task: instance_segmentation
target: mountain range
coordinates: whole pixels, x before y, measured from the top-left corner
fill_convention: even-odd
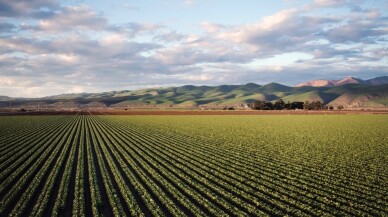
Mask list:
[[[366,80],[363,80],[358,78],[350,77],[346,77],[340,80],[314,80],[306,82],[305,82],[295,85],[297,87],[307,86],[320,87],[327,87],[340,86],[346,84],[362,84],[375,85],[388,84],[388,76],[381,76],[383,77],[378,77]]]
[[[311,81],[292,87],[276,83],[271,83],[264,85],[260,85],[253,83],[241,85],[201,86],[187,85],[179,87],[158,88],[154,88],[132,91],[127,90],[98,93],[86,93],[64,94],[53,96],[38,98],[12,98],[4,96],[0,96],[0,108],[8,108],[10,100],[13,106],[17,108],[27,107],[68,108],[80,106],[99,107],[114,107],[118,108],[139,107],[191,107],[206,106],[210,107],[237,106],[253,102],[257,100],[268,101],[274,101],[278,99],[285,101],[320,101],[327,105],[337,106],[342,104],[346,108],[385,108],[388,104],[388,76],[365,80],[349,77],[336,81],[330,80],[323,80]]]

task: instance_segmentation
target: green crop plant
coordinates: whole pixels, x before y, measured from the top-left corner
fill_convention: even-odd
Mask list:
[[[388,132],[388,115],[256,115],[165,116],[75,115],[59,116],[0,116],[0,216],[113,216],[336,216],[386,216],[388,212]]]

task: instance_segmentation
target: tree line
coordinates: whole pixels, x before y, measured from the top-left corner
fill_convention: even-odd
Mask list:
[[[310,110],[331,110],[335,109],[331,106],[327,106],[325,105],[320,101],[316,101],[308,102],[310,101],[300,102],[296,101],[292,102],[288,101],[286,104],[282,99],[279,99],[274,102],[275,103],[271,102],[258,100],[254,102],[251,104],[251,108],[255,110],[293,110],[297,109]],[[343,109],[343,106],[337,106],[339,110]]]

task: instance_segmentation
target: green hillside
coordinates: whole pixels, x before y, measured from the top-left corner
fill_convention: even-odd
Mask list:
[[[251,103],[257,100],[266,101],[274,101],[281,98],[284,102],[291,101],[320,101],[328,105],[338,105],[358,107],[383,107],[388,104],[388,84],[378,85],[373,86],[366,84],[347,84],[342,86],[330,87],[313,87],[309,86],[299,87],[291,87],[275,83],[271,83],[266,85],[259,85],[252,83],[242,85],[198,86],[191,85],[187,85],[179,87],[157,88],[146,89],[131,91],[127,90],[98,93],[89,93],[67,94],[52,96],[48,97],[28,99],[24,98],[14,99],[2,96],[2,105],[6,106],[6,101],[12,100],[14,107],[34,104],[61,105],[71,102],[71,105],[102,105],[115,107],[142,106],[148,105],[164,107],[193,107],[205,105],[210,106],[233,106]]]

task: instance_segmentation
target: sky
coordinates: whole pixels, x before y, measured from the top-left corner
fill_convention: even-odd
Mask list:
[[[382,0],[317,0],[313,1],[297,0],[275,0],[269,1],[247,0],[240,1],[228,0],[146,0],[139,1],[128,0],[0,0],[0,95],[15,97],[40,97],[65,93],[100,92],[119,90],[134,90],[153,87],[163,87],[180,86],[188,84],[195,85],[243,84],[251,82],[259,84],[275,82],[291,86],[301,82],[316,79],[339,79],[349,76],[365,79],[388,75],[388,1]]]

